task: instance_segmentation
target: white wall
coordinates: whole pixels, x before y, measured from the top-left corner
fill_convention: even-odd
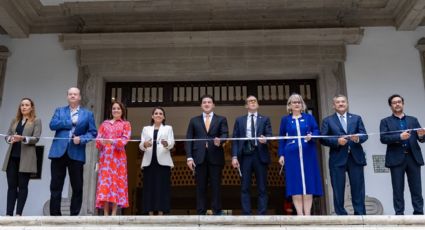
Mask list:
[[[347,49],[346,74],[347,86],[351,112],[362,115],[367,129],[369,133],[378,133],[380,119],[391,114],[387,102],[387,97],[393,93],[398,93],[404,96],[406,101],[405,110],[407,114],[416,115],[421,123],[425,125],[425,109],[424,105],[425,93],[420,62],[419,53],[414,46],[421,37],[425,35],[425,28],[420,28],[413,32],[397,31],[393,28],[366,28],[364,38],[360,45],[350,45]],[[0,36],[0,44],[8,47],[12,54],[8,61],[5,82],[3,103],[0,108],[0,133],[6,133],[10,120],[15,114],[20,98],[25,97],[30,97],[35,100],[38,115],[43,120],[43,136],[52,136],[53,132],[49,130],[48,123],[56,107],[66,104],[65,94],[67,89],[77,84],[77,67],[75,51],[64,51],[58,41],[57,35],[33,35],[26,39],[10,39],[6,36]],[[373,197],[377,197],[383,204],[385,214],[393,214],[390,174],[374,174],[371,155],[380,154],[385,154],[385,145],[381,144],[377,135],[371,135],[368,141],[364,144],[368,157],[368,165],[366,169],[366,194]],[[42,215],[42,204],[49,199],[50,165],[47,155],[50,148],[50,141],[41,139],[40,144],[45,146],[42,180],[34,180],[30,182],[29,195],[24,215]],[[6,193],[7,185],[5,173],[0,174],[0,215],[4,215],[6,204]],[[412,210],[408,189],[406,187],[406,214],[410,214]],[[0,140],[0,158],[3,158],[7,145]],[[67,196],[68,189],[65,185],[63,196]],[[421,177],[425,178],[425,172]]]
[[[360,45],[350,45],[347,49],[346,73],[347,87],[350,104],[350,111],[362,115],[368,133],[372,134],[364,145],[367,155],[368,164],[366,168],[366,194],[379,199],[383,204],[385,214],[394,214],[392,203],[392,187],[389,173],[374,174],[371,155],[385,154],[386,146],[380,143],[378,132],[381,119],[392,114],[386,100],[392,93],[397,93],[405,97],[405,114],[416,116],[421,124],[425,126],[425,93],[419,53],[415,46],[419,39],[425,35],[425,27],[419,28],[414,32],[399,31],[389,28],[366,28],[364,37]],[[413,210],[406,180],[405,200],[406,208],[405,214],[412,214]],[[422,169],[422,178],[425,179],[425,171]],[[425,192],[425,180],[422,185]],[[424,152],[424,144],[420,144]]]
[[[32,35],[26,39],[10,39],[6,36],[0,36],[0,45],[4,45],[8,47],[11,53],[7,63],[3,102],[0,108],[0,133],[6,133],[11,119],[15,116],[21,97],[30,97],[35,101],[37,116],[41,118],[43,123],[43,136],[53,136],[54,134],[49,128],[48,124],[55,108],[66,104],[66,90],[70,87],[76,85],[78,72],[75,51],[64,51],[58,40],[58,35]],[[50,197],[49,185],[50,183],[50,160],[47,158],[51,143],[49,140],[40,140],[39,145],[45,146],[42,176],[42,180],[31,180],[29,186],[29,193],[26,206],[23,215],[42,215],[42,209],[44,204]],[[5,215],[7,187],[6,175],[1,171],[0,177],[0,215]],[[4,141],[0,141],[0,162],[3,163],[3,159],[7,146]],[[68,183],[65,184],[63,196],[66,197],[68,193]]]

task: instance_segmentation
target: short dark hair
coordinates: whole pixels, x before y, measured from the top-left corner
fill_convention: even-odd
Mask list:
[[[158,106],[156,107],[152,110],[152,115],[154,114],[156,110],[160,110],[162,111],[164,116],[164,120],[162,122],[163,125],[165,125],[166,118],[165,111],[162,107]],[[151,121],[151,125],[155,124],[154,123],[154,119],[152,117]]]
[[[202,105],[202,101],[206,98],[208,98],[212,100],[213,104],[215,104],[215,102],[213,96],[206,94],[207,95],[203,95],[200,99]]]
[[[395,94],[391,95],[388,99],[388,103],[390,107],[392,103],[392,100],[396,97],[397,97],[401,98],[403,105],[404,103],[404,99],[401,95],[397,94]]]
[[[127,118],[126,109],[125,105],[122,102],[115,100],[113,101],[112,102],[110,108],[110,114],[111,118],[113,117],[112,114],[112,109],[114,105],[114,104],[118,104],[122,111],[121,119],[124,120],[128,119]]]

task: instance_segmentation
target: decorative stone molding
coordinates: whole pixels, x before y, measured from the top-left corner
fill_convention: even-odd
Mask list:
[[[418,49],[421,61],[422,71],[424,83],[424,88],[425,86],[425,37],[422,37],[417,43],[416,48]]]
[[[0,107],[2,103],[3,93],[3,91],[5,75],[7,59],[10,55],[10,53],[7,47],[3,46],[0,46]]]
[[[204,31],[166,32],[123,33],[61,34],[60,40],[65,49],[100,49],[104,48],[113,49],[137,48],[202,47],[245,47],[289,45],[334,45],[359,44],[363,36],[363,29],[359,28],[325,28],[323,29],[287,29],[265,30]]]
[[[237,31],[179,32],[92,34],[66,34],[60,35],[60,40],[65,49],[76,49],[78,53],[79,76],[78,85],[82,90],[83,104],[93,110],[99,123],[103,120],[103,94],[105,81],[175,81],[226,80],[285,79],[317,79],[318,89],[320,97],[319,106],[319,117],[327,116],[333,112],[330,105],[331,100],[335,94],[346,93],[346,88],[344,64],[346,56],[345,44],[359,44],[363,35],[363,30],[358,28],[341,28],[331,29],[320,29]],[[96,182],[96,174],[87,169],[85,173],[84,204],[82,214],[95,214],[94,205]],[[97,160],[97,151],[93,148],[88,148],[86,167],[93,167]],[[327,213],[331,213],[332,207],[332,200],[330,183],[325,183],[327,207]],[[322,159],[323,167],[327,176],[327,159]],[[327,157],[327,150],[323,156]]]

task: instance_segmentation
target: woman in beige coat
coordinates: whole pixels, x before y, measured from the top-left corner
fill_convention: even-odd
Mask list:
[[[150,215],[156,214],[161,215],[170,211],[170,198],[171,176],[171,168],[174,167],[170,152],[174,145],[174,134],[171,126],[165,125],[165,113],[164,109],[160,107],[155,107],[152,114],[151,126],[144,126],[141,137],[140,149],[145,152],[142,160],[143,178],[143,212]]]
[[[23,98],[19,105],[16,117],[11,122],[8,132],[8,136],[5,137],[6,141],[9,145],[5,158],[3,166],[3,171],[6,171],[8,184],[7,201],[7,206],[6,215],[12,216],[15,208],[15,203],[17,203],[16,212],[16,216],[21,216],[26,202],[28,191],[28,185],[31,173],[37,173],[37,165],[36,150],[35,146],[38,141],[41,134],[42,127],[41,120],[36,117],[35,109],[33,101],[28,98]]]

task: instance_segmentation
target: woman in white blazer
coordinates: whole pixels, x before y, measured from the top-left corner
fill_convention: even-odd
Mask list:
[[[170,211],[170,199],[171,177],[171,169],[174,165],[171,156],[170,151],[174,146],[174,134],[171,126],[165,124],[165,113],[164,109],[160,107],[155,107],[152,114],[151,126],[144,126],[141,136],[141,142],[139,146],[144,153],[141,167],[143,171],[143,212],[146,214],[152,215],[156,214],[161,215]]]

